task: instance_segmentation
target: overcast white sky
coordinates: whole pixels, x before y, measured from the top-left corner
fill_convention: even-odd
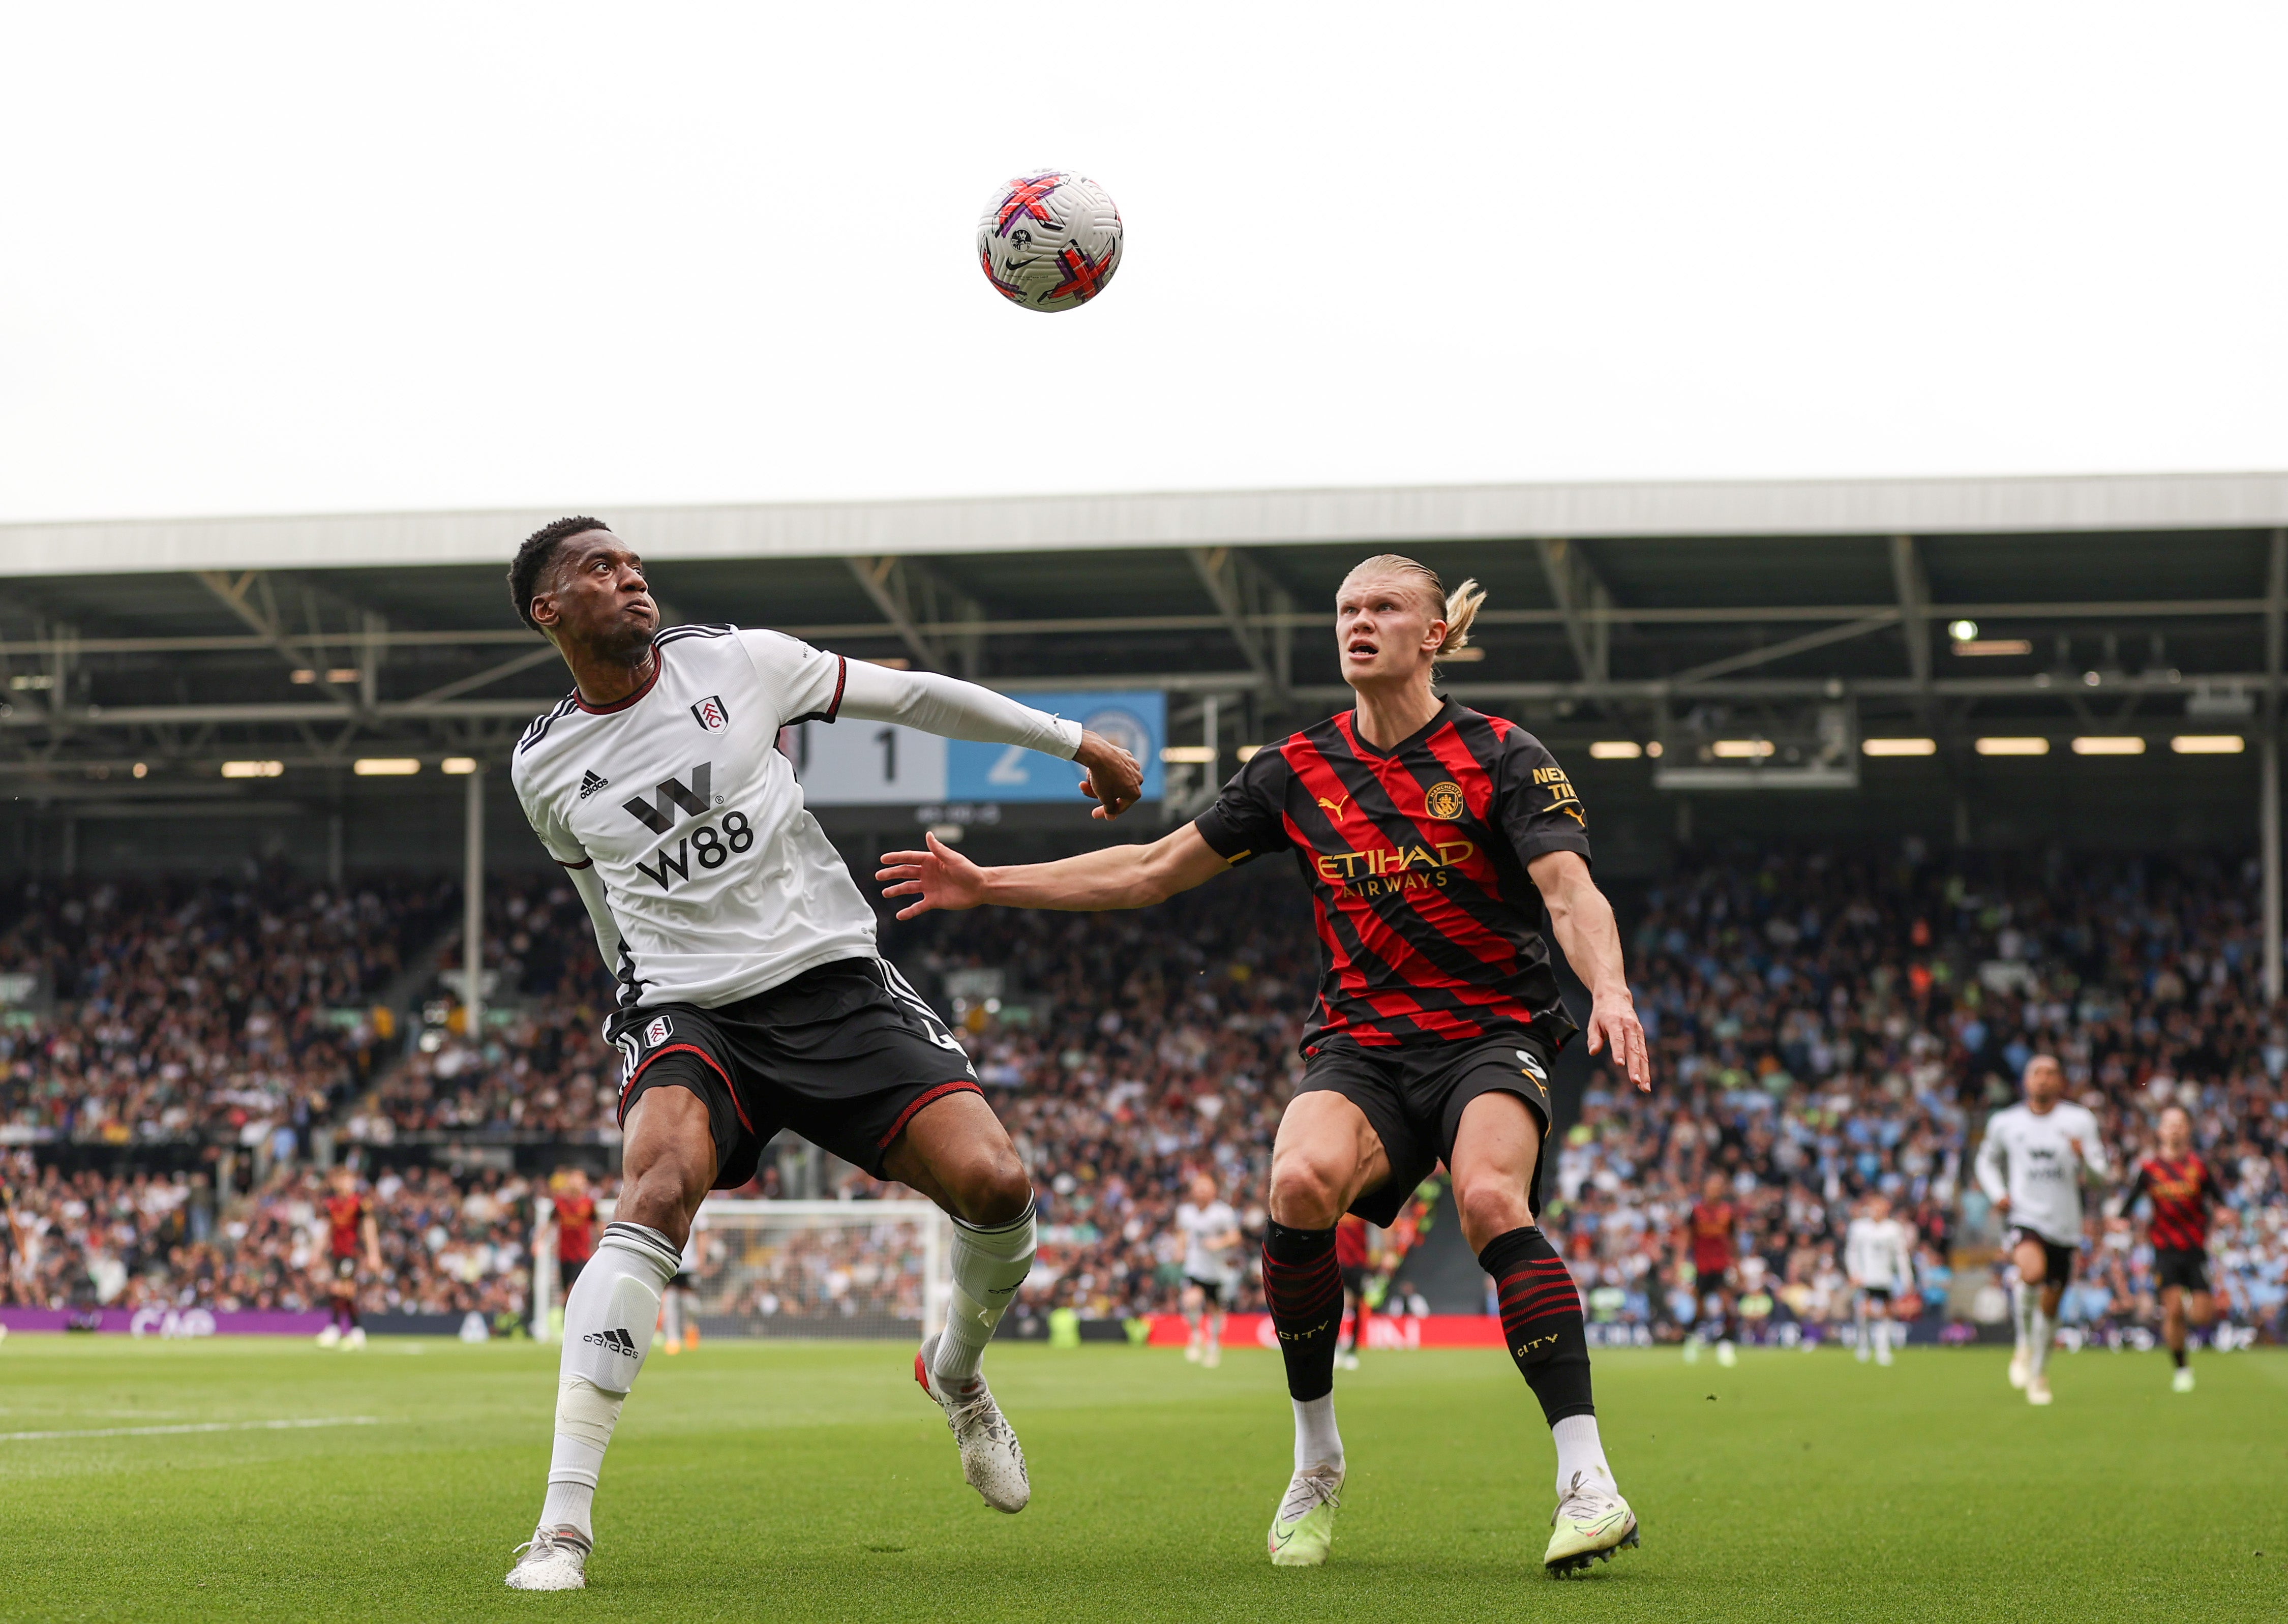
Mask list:
[[[0,14],[0,519],[924,495],[1547,479],[2288,467],[2288,7],[1312,5],[437,7],[389,7],[12,5]],[[1090,174],[1118,201],[1129,232],[1119,279],[1092,306],[1046,315],[1005,306],[974,265],[973,219],[997,182],[1040,164]]]

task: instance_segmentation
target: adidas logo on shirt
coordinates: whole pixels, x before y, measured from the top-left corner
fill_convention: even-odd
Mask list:
[[[584,800],[601,789],[608,787],[609,780],[591,769],[584,772],[577,792],[578,800]]]
[[[584,1342],[600,1345],[610,1350],[630,1357],[640,1357],[641,1353],[625,1328],[616,1328],[601,1333],[589,1333],[583,1337]]]

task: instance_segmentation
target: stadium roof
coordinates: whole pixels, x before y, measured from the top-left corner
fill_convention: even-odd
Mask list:
[[[1570,483],[1137,494],[615,509],[612,519],[657,560],[762,559],[1231,545],[1250,546],[1531,537],[1816,536],[2235,529],[2288,524],[2288,474]],[[515,511],[127,521],[0,525],[0,563],[14,577],[224,569],[318,569],[494,563],[510,541],[556,516],[552,512]]]
[[[1552,737],[1658,736],[1688,711],[1783,729],[1819,707],[1844,706],[1857,730],[1926,733],[1955,752],[1979,732],[2157,734],[2185,728],[2187,712],[2270,716],[2279,688],[2288,589],[2288,474],[1486,486],[615,510],[605,514],[646,556],[670,617],[775,625],[856,656],[943,668],[1005,686],[1152,686],[1220,701],[1224,746],[1343,700],[1326,624],[1334,585],[1364,551],[1397,548],[1490,588],[1477,663],[1449,668],[1452,692],[1520,716]],[[0,525],[0,555],[14,577],[0,614],[0,779],[40,798],[144,792],[119,780],[136,760],[179,784],[247,756],[334,770],[363,755],[498,757],[519,727],[566,686],[552,653],[514,619],[502,578],[514,543],[549,512]]]

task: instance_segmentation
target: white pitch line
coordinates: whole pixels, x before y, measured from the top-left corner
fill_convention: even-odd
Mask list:
[[[192,1434],[256,1430],[277,1430],[378,1424],[379,1417],[347,1417],[344,1418],[307,1418],[231,1423],[213,1422],[75,1430],[27,1431],[0,1433],[0,1442]]]

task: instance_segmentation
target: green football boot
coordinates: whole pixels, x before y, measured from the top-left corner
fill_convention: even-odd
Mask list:
[[[1267,1549],[1274,1566],[1313,1566],[1323,1564],[1328,1556],[1343,1477],[1341,1467],[1322,1464],[1294,1474],[1268,1532]]]
[[[1609,1561],[1616,1549],[1639,1545],[1638,1522],[1626,1501],[1612,1492],[1589,1481],[1586,1474],[1577,1473],[1552,1517],[1553,1534],[1545,1556],[1545,1570],[1553,1577],[1562,1578],[1586,1569],[1593,1561]]]

